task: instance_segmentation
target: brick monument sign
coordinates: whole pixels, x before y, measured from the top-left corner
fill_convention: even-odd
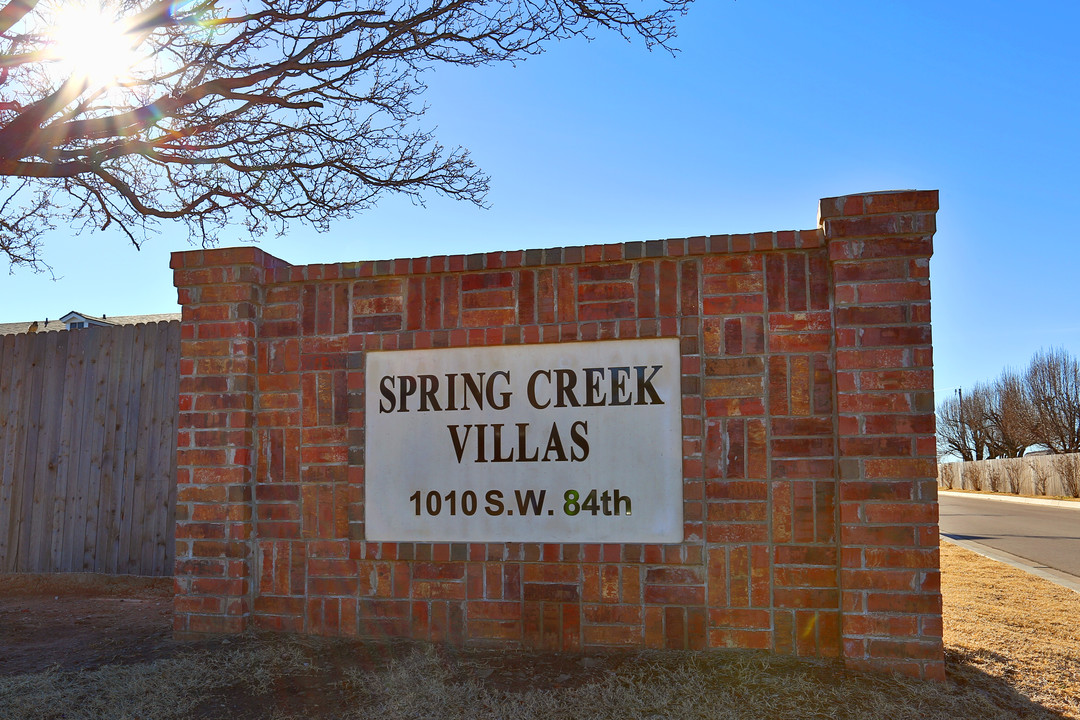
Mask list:
[[[295,267],[252,247],[175,253],[171,262],[183,310],[177,512],[175,630],[180,634],[239,632],[249,627],[360,638],[406,637],[447,642],[581,651],[610,647],[756,648],[791,654],[841,658],[847,665],[939,679],[944,674],[940,601],[929,275],[938,193],[906,190],[822,199],[817,229]]]

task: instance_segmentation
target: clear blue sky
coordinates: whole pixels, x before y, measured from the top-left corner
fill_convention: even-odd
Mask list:
[[[695,235],[815,227],[818,198],[858,192],[906,188],[939,189],[941,202],[932,271],[934,337],[938,395],[997,376],[1005,366],[1023,366],[1040,347],[1061,346],[1080,356],[1080,219],[1080,4],[1070,2],[925,1],[700,0],[681,24],[676,57],[613,37],[555,45],[544,55],[513,66],[431,73],[428,118],[444,145],[465,145],[493,179],[488,211],[433,196],[425,209],[394,198],[320,236],[297,224],[285,238],[264,238],[260,247],[294,264],[630,241]],[[138,253],[118,234],[53,232],[45,253],[59,280],[21,270],[0,276],[0,323],[59,316],[71,310],[118,315],[177,311],[167,258],[172,250],[189,249],[182,227],[167,227]],[[222,235],[223,246],[245,240]]]

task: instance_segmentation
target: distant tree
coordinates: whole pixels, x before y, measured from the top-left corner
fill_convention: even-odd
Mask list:
[[[0,3],[0,251],[11,264],[41,268],[41,233],[60,223],[119,228],[135,243],[160,220],[181,220],[197,242],[213,243],[221,227],[240,222],[253,236],[298,219],[324,229],[330,220],[371,207],[386,192],[421,200],[432,192],[482,205],[489,182],[463,148],[446,149],[420,124],[427,71],[445,65],[472,66],[519,60],[542,51],[555,41],[607,31],[669,49],[677,19],[693,0],[143,0],[9,0]]]
[[[1028,392],[1034,409],[1034,441],[1056,453],[1080,453],[1080,362],[1061,348],[1038,352],[1033,358],[1025,378]]]
[[[961,391],[957,395],[948,397],[937,406],[937,424],[939,451],[943,454],[955,454],[965,461],[981,460],[993,457],[993,430],[990,417],[991,391],[989,386],[977,385],[966,392]]]
[[[1080,362],[1062,348],[1037,352],[1024,373],[1007,370],[992,384],[980,384],[945,399],[937,408],[937,419],[939,450],[943,455],[953,454],[964,460],[1021,457],[1029,447],[1042,446],[1056,454],[1080,453]]]
[[[989,457],[1000,458],[1022,457],[1028,447],[1038,444],[1034,434],[1035,424],[1035,413],[1030,394],[1023,377],[1014,371],[1007,370],[990,386],[985,408],[985,425],[990,449]]]
[[[939,453],[943,455],[955,455],[964,461],[970,461],[975,459],[973,445],[968,425],[964,422],[959,398],[955,396],[950,396],[937,405],[937,429]]]

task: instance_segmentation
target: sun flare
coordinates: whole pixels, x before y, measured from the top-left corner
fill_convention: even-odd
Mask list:
[[[94,87],[104,87],[124,82],[140,59],[136,51],[138,41],[126,32],[124,25],[113,16],[106,5],[98,3],[65,2],[55,18],[50,33],[51,54],[66,76],[83,81]]]

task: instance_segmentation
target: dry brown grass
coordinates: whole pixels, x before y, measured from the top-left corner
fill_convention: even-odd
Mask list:
[[[1005,681],[1035,701],[1072,718],[1080,718],[1080,594],[1024,572],[948,543],[942,543],[942,589],[944,604],[944,639],[954,670],[960,679],[967,679],[978,684],[980,679],[970,671],[977,670]]]
[[[1049,500],[1073,502],[1080,503],[1080,498],[1075,498],[1061,495],[1053,496],[1049,496],[1045,494],[1039,495],[1035,495],[1022,493],[1002,492],[993,492],[988,490],[978,491],[968,489],[954,488],[940,488],[951,493],[984,496],[1000,496],[1006,498],[1023,498],[1041,500]]]
[[[663,720],[766,720],[846,718],[862,720],[943,720],[1080,719],[1080,642],[1075,625],[1080,595],[947,544],[942,553],[949,681],[934,683],[847,672],[837,664],[748,652],[654,652],[592,656],[451,648],[410,642],[377,643],[277,636],[244,636],[180,650],[152,661],[105,665],[91,669],[55,669],[0,677],[0,720],[116,720],[189,718],[243,720],[451,719],[458,720]],[[62,588],[40,581],[37,591],[59,592]]]
[[[90,573],[66,573],[62,574],[0,574],[0,581],[3,585],[4,597],[61,595],[68,596],[119,597],[171,597],[173,593],[172,578],[128,576],[113,576]]]
[[[436,720],[668,720],[790,720],[848,718],[863,720],[954,720],[958,718],[1005,720],[1021,717],[1049,720],[1059,717],[1001,689],[991,694],[977,688],[847,673],[834,664],[745,652],[653,653],[626,656],[593,674],[593,680],[579,684],[567,674],[553,676],[540,669],[534,682],[515,683],[512,689],[491,679],[498,674],[496,655],[416,645],[403,646],[372,668],[340,657],[346,643],[280,638],[246,640],[233,649],[222,648],[149,663],[106,666],[94,671],[41,673],[0,679],[0,717],[24,720],[114,720],[199,718],[297,720]],[[551,658],[536,656],[542,665]]]

